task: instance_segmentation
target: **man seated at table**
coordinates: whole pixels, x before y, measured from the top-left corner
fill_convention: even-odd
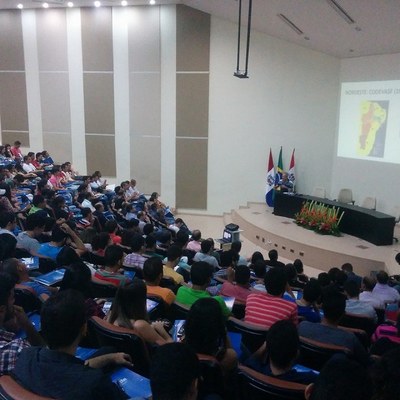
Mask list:
[[[102,400],[125,399],[126,397],[102,370],[106,366],[117,365],[133,367],[129,355],[122,353],[112,353],[89,359],[85,362],[75,357],[76,350],[82,338],[86,335],[87,330],[86,311],[83,295],[73,290],[65,290],[52,297],[44,304],[41,315],[41,332],[47,343],[47,347],[31,347],[22,351],[17,361],[13,374],[17,381],[28,389],[42,396],[61,399],[88,400]]]
[[[283,172],[282,175],[281,179],[279,180],[277,185],[276,185],[275,189],[280,191],[283,192],[289,192],[293,191],[294,186],[293,182],[289,180],[289,177],[287,172]]]

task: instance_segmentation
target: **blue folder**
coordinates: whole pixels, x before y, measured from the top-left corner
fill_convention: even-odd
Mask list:
[[[32,279],[35,280],[35,281],[47,286],[51,286],[59,282],[62,280],[66,270],[64,269],[58,269],[45,274],[41,275]]]
[[[146,399],[150,398],[152,394],[151,391],[150,384],[150,380],[126,368],[120,368],[111,375],[112,380],[122,391],[126,393],[129,398],[138,397],[142,397]]]
[[[87,348],[81,347],[78,346],[78,347],[75,354],[76,357],[84,361],[85,361],[91,357],[98,349]]]

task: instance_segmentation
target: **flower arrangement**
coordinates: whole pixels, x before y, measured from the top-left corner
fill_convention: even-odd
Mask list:
[[[340,212],[340,208],[336,207],[331,207],[315,201],[304,202],[300,212],[295,214],[295,221],[297,225],[302,226],[307,229],[311,229],[320,234],[328,234],[336,236],[340,236],[339,225],[344,214],[344,211]]]

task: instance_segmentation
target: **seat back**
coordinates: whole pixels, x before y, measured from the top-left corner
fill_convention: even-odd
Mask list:
[[[340,190],[338,196],[338,201],[344,203],[354,203],[353,198],[352,190],[347,188],[344,188]]]
[[[176,302],[175,302],[173,303],[172,303],[167,314],[169,319],[172,323],[176,320],[186,320],[188,314],[190,309],[190,306]]]
[[[326,198],[326,191],[324,187],[314,187],[312,194],[312,196],[323,198]]]
[[[246,306],[245,303],[235,300],[235,301],[232,308],[232,315],[236,318],[240,320],[244,318],[245,316],[245,310]]]
[[[245,400],[305,400],[305,393],[306,385],[286,381],[272,377],[267,376],[244,366],[239,366],[238,371],[238,386],[240,393],[238,398]]]
[[[303,337],[300,337],[300,355],[298,363],[312,369],[320,371],[327,361],[335,354],[350,354],[351,352],[348,348],[341,346],[332,345],[321,342]]]
[[[38,297],[32,292],[28,288],[24,288],[20,286],[21,287],[15,287],[14,292],[15,300],[15,304],[23,308],[26,313],[33,312],[35,311],[40,312],[42,303]]]
[[[250,324],[233,317],[230,317],[226,323],[227,329],[230,332],[240,333],[242,336],[242,344],[253,354],[265,341],[267,333],[267,328],[260,327],[256,325]]]
[[[118,289],[114,286],[109,284],[105,284],[91,281],[90,286],[91,284],[92,294],[93,298],[114,298],[117,290]]]
[[[377,325],[373,319],[368,317],[369,316],[364,316],[346,313],[340,320],[339,323],[340,326],[358,329],[365,331],[369,339],[376,330]]]
[[[155,295],[151,295],[147,294],[147,299],[157,302],[157,306],[151,310],[148,314],[150,321],[154,321],[161,318],[166,318],[166,314],[168,307],[168,306],[164,300],[159,296]]]
[[[134,365],[133,370],[141,375],[149,377],[150,358],[147,346],[143,339],[138,335],[135,334],[133,330],[113,325],[98,317],[91,317],[88,322],[88,326],[90,330],[93,330],[100,346],[109,346],[114,347],[117,351],[126,353],[130,355]]]
[[[5,375],[0,377],[0,399],[3,400],[53,400],[47,397],[37,395],[34,393],[26,389],[18,383],[10,376]]]
[[[365,197],[361,205],[363,207],[368,209],[375,210],[376,208],[376,198],[374,197]]]
[[[207,355],[201,354],[197,354],[200,362],[200,368],[202,379],[199,383],[198,392],[198,398],[200,399],[212,394],[216,394],[223,397],[225,393],[224,379],[221,367],[219,363],[215,357]]]

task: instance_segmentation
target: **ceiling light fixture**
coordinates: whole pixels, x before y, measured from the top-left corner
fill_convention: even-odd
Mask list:
[[[67,3],[68,7],[72,8],[74,6],[73,2],[70,1]]]
[[[284,22],[293,30],[299,35],[303,35],[305,33],[296,25],[287,17],[283,14],[278,14],[277,16]]]
[[[100,7],[101,6],[101,2],[99,1],[95,1],[94,4],[95,7]]]
[[[156,1],[154,0],[150,0],[149,3],[151,5],[155,5],[156,3]]]
[[[341,5],[335,0],[327,0],[328,4],[348,23],[350,24],[354,24],[356,22],[355,21]]]
[[[23,4],[19,3],[17,6],[18,9],[23,9]]]
[[[121,3],[121,5],[125,7],[125,6],[129,5],[128,4],[127,0],[122,0]]]
[[[49,6],[50,5],[46,2],[45,2],[42,4],[43,8],[48,8]]]

